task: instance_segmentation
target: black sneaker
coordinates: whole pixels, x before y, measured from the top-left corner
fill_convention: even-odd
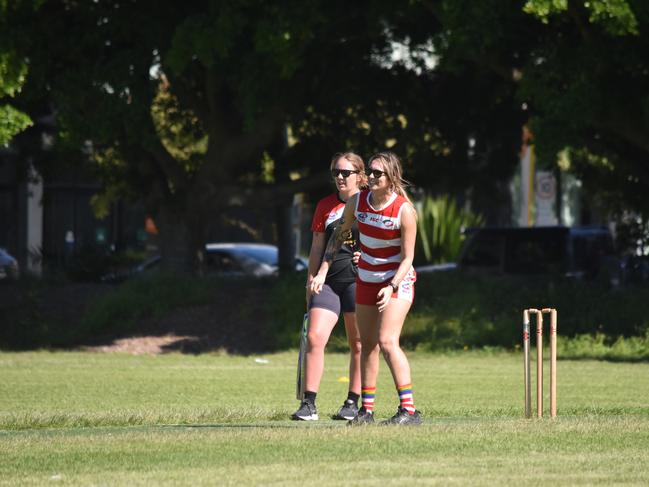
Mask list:
[[[374,422],[373,412],[367,410],[363,407],[361,407],[358,412],[358,413],[353,419],[348,422],[348,425],[353,426],[373,424]]]
[[[338,420],[353,420],[358,414],[359,410],[357,404],[352,399],[347,399],[336,414],[331,419]]]
[[[319,420],[316,407],[314,403],[305,400],[301,403],[300,407],[290,418],[294,420],[311,421]]]
[[[421,416],[419,411],[415,411],[412,415],[406,409],[399,405],[397,412],[394,416],[387,420],[382,422],[381,424],[388,425],[418,425],[422,424]]]

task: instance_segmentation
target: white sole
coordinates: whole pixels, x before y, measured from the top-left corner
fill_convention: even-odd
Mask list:
[[[316,421],[320,418],[319,417],[316,413],[315,415],[305,416],[294,416],[295,419],[305,421]]]

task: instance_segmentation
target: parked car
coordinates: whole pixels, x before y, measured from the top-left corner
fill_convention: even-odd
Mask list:
[[[205,268],[207,273],[237,276],[248,276],[259,277],[276,275],[278,271],[278,249],[275,245],[254,243],[208,243],[205,247]],[[154,255],[140,264],[126,272],[108,274],[101,279],[105,282],[120,282],[134,276],[140,275],[151,270],[159,269],[161,261],[161,255]],[[301,257],[295,257],[295,271],[302,271],[308,268],[308,262]]]
[[[20,273],[18,261],[12,256],[4,249],[0,248],[0,280],[13,280],[18,279]]]
[[[275,245],[250,243],[207,243],[206,248],[206,268],[208,272],[230,273],[255,276],[259,277],[278,274],[279,250]],[[294,263],[296,271],[304,271],[308,266],[307,261],[301,257],[296,257]]]
[[[565,226],[520,228],[514,227],[491,227],[470,229],[466,231],[467,237],[456,263],[416,267],[418,272],[446,271],[458,269],[495,274],[550,275],[561,275],[578,278],[592,278],[603,273],[611,280],[619,279],[620,261],[615,255],[612,235],[607,227],[599,226],[566,227]]]

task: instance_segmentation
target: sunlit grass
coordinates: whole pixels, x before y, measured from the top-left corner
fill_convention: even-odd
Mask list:
[[[647,484],[649,476],[649,364],[588,361],[558,361],[559,418],[523,420],[522,355],[471,351],[442,355],[410,353],[415,389],[415,402],[424,415],[426,424],[418,428],[371,427],[356,429],[328,419],[346,396],[346,357],[340,353],[327,355],[326,371],[317,402],[322,420],[315,424],[290,422],[287,417],[298,406],[294,398],[295,353],[240,357],[218,354],[195,356],[178,355],[146,356],[41,352],[0,354],[0,485],[160,485],[302,485],[306,479],[321,485],[360,484],[367,485],[428,484],[438,485],[603,484]],[[393,414],[397,401],[388,369],[383,363],[377,393],[377,419]]]

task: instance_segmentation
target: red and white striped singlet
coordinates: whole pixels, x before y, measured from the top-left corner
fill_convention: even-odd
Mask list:
[[[370,196],[370,190],[364,190],[359,193],[355,214],[358,224],[361,255],[358,267],[358,277],[360,281],[367,283],[382,283],[391,279],[396,273],[401,261],[401,215],[404,205],[408,203],[407,199],[394,192],[385,207],[379,210],[372,207],[369,200]],[[412,267],[408,274],[413,278],[414,271]]]

